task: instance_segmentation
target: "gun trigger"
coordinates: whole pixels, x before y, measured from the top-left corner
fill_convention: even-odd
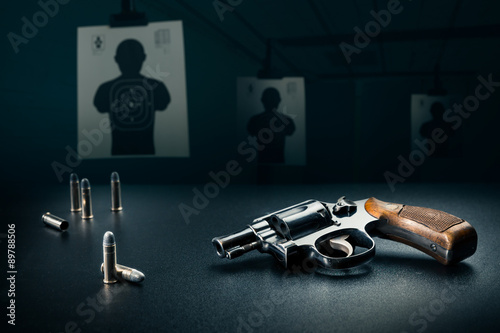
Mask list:
[[[342,235],[337,237],[336,237],[329,240],[330,245],[332,249],[344,252],[347,258],[353,254],[354,250],[351,244],[345,240],[350,236],[348,235]]]

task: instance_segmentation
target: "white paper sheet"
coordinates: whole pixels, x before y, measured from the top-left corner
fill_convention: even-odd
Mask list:
[[[267,145],[263,152],[274,149],[278,158],[264,163],[292,165],[306,165],[306,134],[305,111],[305,96],[304,79],[301,77],[286,77],[282,79],[259,79],[255,77],[241,77],[237,79],[238,127],[238,131],[240,139],[249,136],[255,136],[258,127],[263,125],[268,120],[263,120],[266,107],[262,101],[263,94],[265,90],[270,88],[275,90],[270,95],[278,94],[280,100],[277,106],[277,112],[286,116],[287,128],[275,134],[275,141]],[[278,140],[284,140],[284,152],[279,151],[283,149],[282,144],[274,144]],[[284,159],[279,158],[280,154],[284,154]],[[254,128],[249,131],[249,126]],[[250,121],[254,125],[249,125]],[[275,124],[283,124],[278,122]]]
[[[81,158],[138,157],[189,157],[189,142],[184,49],[182,21],[153,22],[143,27],[110,28],[109,26],[78,27],[78,152]],[[141,46],[145,57],[141,65]],[[108,126],[111,121],[113,134]]]

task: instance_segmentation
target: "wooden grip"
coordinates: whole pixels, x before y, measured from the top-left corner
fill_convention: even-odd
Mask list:
[[[475,230],[469,223],[462,219],[447,213],[437,210],[426,208],[384,202],[372,197],[367,200],[365,204],[365,208],[368,213],[374,217],[381,220],[377,223],[376,229],[390,239],[407,244],[424,252],[433,257],[441,263],[445,265],[456,263],[474,254],[477,246],[477,234]]]

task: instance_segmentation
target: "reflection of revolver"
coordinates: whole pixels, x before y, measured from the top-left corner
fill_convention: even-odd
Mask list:
[[[456,263],[474,254],[477,243],[477,235],[475,229],[467,222],[460,218],[438,210],[384,202],[373,198],[353,202],[342,197],[334,204],[311,200],[292,206],[256,219],[244,229],[234,234],[214,238],[212,242],[221,258],[233,259],[255,249],[271,254],[286,267],[301,261],[310,260],[319,267],[335,269],[349,268],[365,263],[375,255],[375,244],[369,233],[407,244],[428,254],[444,265]]]

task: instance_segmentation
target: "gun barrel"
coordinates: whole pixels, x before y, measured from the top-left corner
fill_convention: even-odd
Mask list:
[[[248,252],[261,246],[261,242],[250,227],[248,227],[240,231],[229,235],[213,238],[212,242],[216,250],[219,257],[224,258],[232,259],[240,256],[247,252]]]

